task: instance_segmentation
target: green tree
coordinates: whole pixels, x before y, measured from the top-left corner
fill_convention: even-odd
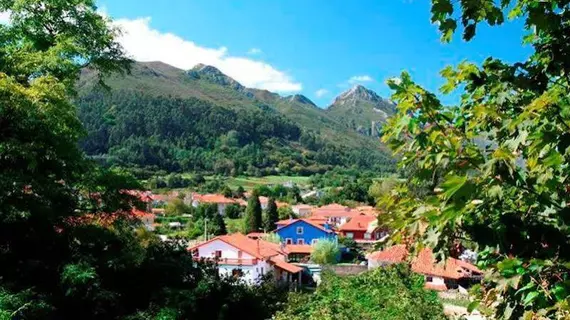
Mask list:
[[[242,185],[238,186],[235,192],[235,197],[238,198],[243,198],[245,193],[245,190]]]
[[[296,214],[293,212],[291,207],[289,206],[283,206],[285,207],[278,208],[278,216],[279,220],[291,219],[295,219],[298,218]]]
[[[223,195],[228,198],[232,198],[233,197],[233,193],[231,189],[227,185],[223,185],[225,186],[221,189],[222,196]]]
[[[568,1],[469,1],[433,0],[432,5],[432,21],[438,24],[444,41],[450,41],[460,22],[463,28],[463,39],[472,40],[479,23],[502,24],[505,18],[524,20],[525,35],[523,42],[533,47],[534,51],[528,60],[512,64],[489,57],[480,65],[464,61],[456,67],[446,67],[441,73],[446,80],[441,90],[444,95],[459,89],[462,93],[456,105],[443,105],[435,95],[413,82],[407,72],[389,82],[398,111],[385,128],[383,138],[399,156],[401,167],[415,167],[415,172],[408,182],[396,188],[393,197],[384,197],[382,204],[389,214],[384,215],[387,223],[397,230],[395,241],[411,237],[437,250],[442,255],[456,254],[460,245],[472,245],[480,249],[478,265],[488,273],[479,292],[483,302],[494,308],[495,317],[502,319],[518,319],[569,318],[570,278],[569,213],[570,194],[568,190],[570,147],[569,59],[570,9]],[[419,185],[430,191],[419,195],[412,188]]]
[[[248,200],[247,208],[245,212],[245,233],[255,232],[259,232],[262,227],[262,211],[260,202],[257,193],[253,193]]]
[[[340,256],[340,250],[337,242],[333,240],[325,239],[320,239],[314,246],[313,251],[311,254],[311,260],[315,263],[324,265],[333,264],[337,263]]]
[[[384,268],[380,268],[355,276],[338,276],[331,273],[323,273],[322,280],[315,293],[307,294],[291,294],[286,309],[275,316],[277,320],[321,319],[326,320],[375,319],[396,320],[400,319],[419,320],[443,320],[448,318],[443,314],[443,307],[435,292],[431,292],[424,289],[424,277],[411,272],[408,266],[402,265],[397,265]]]
[[[279,217],[277,205],[274,198],[270,197],[272,198],[269,198],[267,208],[265,214],[264,229],[268,232],[275,229],[276,225],[276,222],[279,221]]]
[[[225,215],[230,219],[238,219],[240,218],[243,211],[242,207],[240,205],[236,204],[231,204],[227,206],[225,210]]]
[[[166,205],[165,212],[168,215],[172,215],[179,216],[185,214],[191,214],[192,212],[192,208],[184,203],[182,199],[176,198],[177,199],[173,199]]]
[[[216,236],[220,235],[224,235],[227,234],[227,230],[225,222],[221,214],[216,214],[213,222],[214,223],[216,227],[215,230],[215,234]]]

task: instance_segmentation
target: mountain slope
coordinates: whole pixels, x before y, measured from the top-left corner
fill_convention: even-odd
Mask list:
[[[368,135],[376,136],[378,128],[391,116],[395,113],[395,106],[391,101],[383,99],[374,92],[360,85],[356,85],[336,98],[332,105],[327,108],[327,113],[339,121],[345,124],[349,127],[361,133]]]
[[[171,170],[204,171],[231,174],[241,173],[256,174],[258,169],[268,173],[308,174],[325,171],[335,166],[393,170],[393,162],[376,139],[363,136],[342,124],[336,117],[319,108],[307,98],[301,95],[283,97],[270,91],[247,88],[212,66],[198,65],[187,72],[160,62],[137,63],[133,65],[131,73],[125,76],[116,75],[107,79],[106,84],[112,89],[108,93],[97,85],[96,74],[89,70],[83,71],[77,87],[80,116],[88,130],[88,136],[82,144],[88,154],[99,156],[112,164]]]

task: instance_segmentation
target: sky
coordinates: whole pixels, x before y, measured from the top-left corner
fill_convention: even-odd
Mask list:
[[[457,35],[450,44],[442,44],[436,26],[430,23],[430,0],[361,0],[357,1],[335,0],[227,0],[99,0],[100,11],[112,18],[124,32],[119,40],[133,59],[141,61],[161,61],[183,69],[189,69],[199,63],[213,65],[245,86],[270,90],[285,95],[303,93],[321,107],[329,106],[337,95],[357,84],[361,84],[388,98],[391,93],[384,81],[397,76],[404,70],[410,72],[415,81],[435,93],[443,82],[438,72],[445,66],[467,60],[479,63],[490,56],[510,62],[520,61],[529,56],[532,48],[520,46],[523,33],[521,21],[509,22],[499,27],[482,27],[473,41],[466,43]],[[454,103],[458,94],[441,98],[445,103]]]

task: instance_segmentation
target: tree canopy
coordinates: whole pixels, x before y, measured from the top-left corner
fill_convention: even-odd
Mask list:
[[[421,245],[428,245],[436,249],[440,255],[457,254],[462,246],[474,246],[480,250],[478,265],[488,272],[480,291],[482,301],[493,307],[499,319],[570,318],[570,282],[569,209],[570,109],[569,97],[570,81],[569,36],[570,32],[570,5],[568,1],[548,1],[528,0],[512,1],[432,0],[432,21],[438,24],[444,41],[451,41],[460,23],[465,41],[473,38],[480,23],[485,22],[492,26],[502,24],[505,19],[523,19],[526,33],[522,43],[533,46],[535,52],[525,61],[510,63],[489,57],[480,65],[466,61],[455,67],[446,67],[440,74],[447,80],[441,89],[442,94],[461,91],[460,99],[456,105],[443,105],[436,95],[416,84],[407,72],[389,81],[399,111],[384,128],[383,139],[400,157],[400,167],[414,169],[409,180],[383,198],[386,222],[396,229],[395,240],[414,239]],[[426,192],[417,192],[419,186]]]

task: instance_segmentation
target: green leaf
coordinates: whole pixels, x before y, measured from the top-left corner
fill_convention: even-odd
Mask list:
[[[527,306],[540,296],[540,292],[536,291],[532,291],[527,294],[524,299],[523,302],[524,305]]]
[[[480,304],[480,300],[475,300],[468,304],[467,310],[469,313],[473,312],[479,305]]]
[[[447,177],[447,178],[442,185],[443,193],[445,199],[449,199],[464,186],[467,181],[467,176],[462,176],[452,175]]]

